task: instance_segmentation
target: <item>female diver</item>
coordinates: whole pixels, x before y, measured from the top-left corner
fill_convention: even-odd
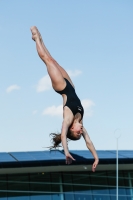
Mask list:
[[[52,85],[54,90],[58,93],[62,95],[63,99],[63,120],[62,125],[61,134],[53,134],[53,141],[54,145],[53,148],[56,148],[62,142],[63,147],[66,158],[66,164],[70,164],[75,160],[69,152],[67,144],[67,138],[71,139],[72,140],[79,140],[82,135],[86,143],[87,148],[90,150],[95,160],[92,166],[92,171],[94,172],[97,166],[99,161],[98,156],[94,147],[86,130],[83,126],[83,118],[84,110],[82,106],[79,98],[77,97],[73,83],[66,71],[54,60],[48,51],[44,44],[41,36],[38,30],[34,25],[31,29],[32,34],[32,38],[36,43],[36,48],[39,56],[45,64],[47,68],[48,73],[51,79]]]

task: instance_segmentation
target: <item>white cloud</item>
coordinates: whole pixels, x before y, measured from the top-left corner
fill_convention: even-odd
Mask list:
[[[56,106],[54,105],[52,106],[51,106],[45,109],[44,110],[42,114],[44,115],[57,116],[63,116],[63,105]],[[94,103],[94,102],[88,99],[85,99],[81,101],[82,104],[84,108],[85,116],[90,116],[88,117],[92,116],[93,112],[92,110],[92,106],[96,105]]]
[[[70,77],[74,77],[78,76],[83,72],[79,70],[67,70],[67,74],[68,73]]]
[[[37,110],[34,110],[32,113],[34,116],[37,112]]]
[[[37,92],[41,92],[51,89],[52,86],[51,81],[49,75],[45,75],[44,77],[39,80],[37,85],[36,88]]]
[[[44,110],[42,114],[45,115],[58,116],[63,116],[63,105],[56,106],[54,105],[45,109]]]
[[[85,117],[86,116],[90,116],[88,117],[92,116],[93,112],[92,107],[96,105],[95,104],[92,100],[88,99],[83,99],[81,102],[84,108]]]
[[[20,90],[20,87],[19,86],[15,84],[16,85],[12,85],[7,88],[6,91],[8,93],[12,92],[14,90]]]

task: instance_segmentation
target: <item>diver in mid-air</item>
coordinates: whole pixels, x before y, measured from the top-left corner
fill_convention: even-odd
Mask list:
[[[68,150],[67,141],[67,137],[71,140],[79,140],[82,135],[86,143],[87,147],[91,152],[95,160],[92,166],[92,171],[94,172],[97,166],[99,161],[98,156],[91,140],[86,130],[83,125],[83,120],[84,110],[80,100],[76,94],[74,85],[72,81],[67,73],[53,58],[48,51],[44,44],[41,36],[38,30],[34,25],[31,29],[32,35],[32,39],[36,42],[36,46],[37,50],[39,56],[45,64],[52,83],[53,89],[58,93],[62,95],[63,99],[63,120],[62,125],[61,134],[53,134],[53,144],[52,148],[54,148],[58,147],[60,143],[62,143],[64,150],[66,158],[66,164],[70,164],[75,160],[69,152]]]

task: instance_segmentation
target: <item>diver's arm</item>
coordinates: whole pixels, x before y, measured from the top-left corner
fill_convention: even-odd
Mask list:
[[[74,117],[70,115],[66,112],[64,112],[63,115],[64,115],[64,119],[62,125],[61,136],[62,146],[63,146],[66,158],[66,164],[71,164],[73,159],[74,160],[75,160],[71,155],[69,152],[67,142],[67,135],[68,129],[72,122],[72,117]]]
[[[93,156],[95,160],[92,166],[92,171],[94,172],[98,164],[99,160],[99,159],[94,146],[91,140],[90,139],[90,138],[85,128],[83,128],[83,136],[86,143],[87,148],[89,149]]]
[[[65,155],[70,151],[68,151],[67,140],[67,134],[69,126],[69,125],[68,121],[64,119],[62,124],[61,137],[62,144],[64,149]]]

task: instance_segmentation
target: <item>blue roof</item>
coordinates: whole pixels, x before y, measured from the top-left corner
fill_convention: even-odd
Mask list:
[[[61,165],[65,165],[65,159],[64,152],[62,151],[57,150],[54,150],[50,151],[37,151],[17,152],[11,152],[7,153],[5,152],[0,153],[0,166],[1,168],[8,167],[17,167],[36,166]],[[86,150],[73,150],[69,152],[73,155],[72,156],[77,160],[72,164],[82,164],[86,163],[87,164],[92,163],[93,158],[94,159],[90,151]],[[99,150],[97,151],[99,158],[99,164],[115,164],[116,162],[116,151],[114,150]],[[129,163],[133,163],[133,150],[120,150],[118,153],[119,163],[125,163],[123,164]]]
[[[16,160],[8,153],[0,153],[0,162],[15,162]]]

